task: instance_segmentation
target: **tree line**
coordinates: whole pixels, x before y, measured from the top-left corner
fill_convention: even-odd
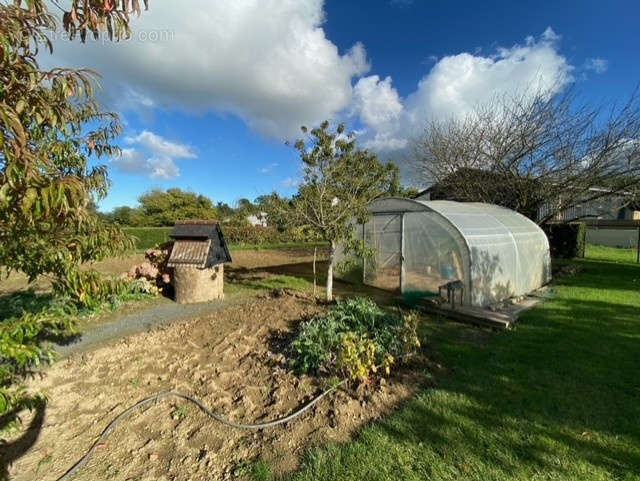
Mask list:
[[[228,225],[241,226],[246,226],[250,224],[248,218],[253,215],[259,215],[265,211],[265,198],[259,197],[254,202],[245,198],[238,200],[233,207],[224,202],[215,203],[207,196],[178,188],[171,188],[166,190],[155,189],[145,193],[138,198],[138,207],[120,206],[108,212],[99,212],[94,204],[93,208],[98,216],[105,222],[128,227],[158,227],[173,226],[176,220],[217,220]]]

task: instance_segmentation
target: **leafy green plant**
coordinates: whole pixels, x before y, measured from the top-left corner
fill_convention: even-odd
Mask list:
[[[184,419],[187,415],[187,407],[183,405],[179,407],[175,406],[171,414],[172,419],[176,420],[180,420]]]
[[[40,366],[54,361],[55,353],[50,346],[51,341],[70,338],[76,335],[76,324],[78,319],[113,309],[124,302],[135,299],[149,298],[141,289],[139,283],[122,281],[118,286],[108,288],[102,297],[85,298],[82,304],[76,297],[66,296],[37,295],[33,291],[0,298],[0,367],[0,432],[16,426],[18,415],[24,409],[34,410],[40,407],[47,401],[45,396],[27,393],[21,384],[25,376]]]
[[[420,345],[417,334],[418,316],[413,313],[401,316],[390,313],[381,308],[373,301],[367,298],[356,298],[338,302],[328,313],[314,318],[304,323],[292,344],[294,354],[293,367],[300,372],[307,373],[313,372],[335,376],[347,377],[361,381],[377,373],[389,374],[392,365],[415,351]]]
[[[0,2],[0,263],[8,272],[21,271],[32,281],[42,275],[53,278],[55,296],[65,298],[39,310],[30,307],[0,322],[0,428],[15,421],[20,410],[40,407],[46,398],[28,394],[19,386],[22,377],[40,364],[52,360],[53,352],[41,344],[46,340],[71,334],[78,309],[92,309],[129,294],[131,285],[118,280],[102,279],[97,273],[82,271],[80,265],[121,253],[133,247],[133,241],[116,226],[104,224],[91,210],[94,201],[105,197],[110,185],[105,165],[96,164],[101,158],[117,156],[121,151],[114,142],[123,129],[116,113],[103,111],[94,95],[98,75],[85,69],[77,70],[62,68],[44,69],[39,65],[40,51],[53,52],[52,36],[58,32],[59,22],[49,11],[51,4],[63,12],[62,27],[72,40],[78,37],[84,42],[90,33],[97,39],[102,31],[111,39],[126,39],[129,34],[129,10],[140,12],[140,2],[108,2],[71,0],[64,6],[42,0]]]
[[[254,481],[270,481],[273,477],[273,473],[271,465],[266,461],[262,459],[250,463],[246,462],[239,463],[236,467],[234,471],[235,476],[240,477],[248,478]]]

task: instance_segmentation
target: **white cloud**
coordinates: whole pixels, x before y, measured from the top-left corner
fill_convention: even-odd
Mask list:
[[[493,56],[482,56],[463,53],[442,58],[419,83],[417,91],[408,97],[405,105],[410,123],[419,124],[430,118],[460,117],[469,114],[476,106],[489,101],[497,95],[518,95],[525,91],[536,92],[540,90],[559,91],[571,78],[572,68],[564,57],[558,53],[557,46],[558,37],[551,29],[547,29],[538,41],[531,37],[527,38],[525,45],[518,45],[508,48],[499,48]]]
[[[165,157],[176,158],[195,158],[196,156],[189,146],[168,141],[162,137],[149,131],[145,130],[135,137],[129,137],[125,138],[125,141],[130,144],[138,144],[157,155]]]
[[[573,68],[558,51],[559,36],[549,27],[538,39],[527,37],[524,45],[515,45],[509,48],[498,48],[495,54],[488,56],[475,55],[468,53],[446,56],[437,61],[429,73],[421,79],[416,90],[402,101],[392,86],[390,77],[381,82],[377,76],[371,76],[361,79],[356,86],[354,95],[356,108],[367,132],[364,137],[365,145],[375,150],[397,150],[405,147],[408,138],[421,131],[429,120],[466,116],[477,106],[490,101],[499,95],[520,95],[541,90],[558,91],[571,81]]]
[[[193,0],[189,2],[153,2],[150,10],[133,22],[133,40],[118,43],[89,41],[87,45],[65,41],[58,41],[54,58],[42,62],[91,67],[103,73],[106,94],[120,111],[147,111],[157,108],[190,112],[216,111],[236,114],[261,133],[282,139],[298,135],[300,125],[313,126],[326,119],[337,121],[349,116],[359,119],[365,134],[360,138],[367,147],[378,150],[399,150],[429,119],[466,115],[477,105],[501,94],[518,94],[524,89],[546,88],[560,89],[571,80],[572,67],[558,49],[560,37],[549,27],[537,38],[530,36],[521,44],[497,49],[492,54],[478,51],[435,58],[433,67],[418,83],[416,91],[401,99],[390,77],[364,76],[370,68],[364,46],[359,43],[343,53],[326,36],[322,26],[324,21],[323,0],[239,0],[227,1]],[[589,62],[594,70],[602,68],[602,62]]]
[[[180,174],[179,168],[176,164],[176,159],[197,158],[190,147],[182,144],[171,142],[158,135],[148,131],[143,131],[139,135],[125,138],[125,142],[133,147],[122,149],[122,155],[115,158],[110,162],[122,172],[138,174],[142,174],[152,178],[163,179],[177,178]]]
[[[299,178],[288,177],[282,181],[282,186],[286,189],[294,189],[298,187],[302,184],[302,182]]]
[[[389,76],[382,80],[376,75],[362,78],[358,81],[354,88],[353,110],[366,125],[379,129],[383,128],[397,121],[403,110],[403,106],[397,91],[392,86],[392,80]]]
[[[593,71],[598,74],[606,72],[608,68],[608,60],[601,58],[594,57],[596,58],[589,58],[585,61],[584,68],[585,70],[589,70]]]
[[[278,167],[279,164],[275,162],[274,162],[260,169],[259,170],[260,173],[264,175],[266,175],[272,173],[275,168]]]
[[[369,70],[364,47],[359,43],[343,54],[326,36],[322,26],[324,16],[322,0],[237,0],[229,1],[191,0],[187,3],[173,1],[153,2],[149,11],[133,22],[134,39],[118,43],[89,41],[86,45],[65,41],[58,42],[52,63],[95,68],[104,75],[103,84],[116,107],[126,103],[135,110],[135,102],[191,112],[215,111],[235,113],[260,132],[281,138],[297,133],[300,125],[312,125],[335,115],[350,105],[353,79]]]

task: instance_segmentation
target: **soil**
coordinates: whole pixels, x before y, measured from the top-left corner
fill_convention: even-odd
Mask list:
[[[299,273],[306,274],[310,272],[310,264],[313,260],[313,249],[297,248],[295,249],[261,250],[238,250],[230,252],[234,261],[224,267],[231,272],[242,273],[250,269],[262,268],[292,275]],[[8,294],[31,286],[36,292],[46,292],[51,288],[47,279],[43,277],[38,279],[29,286],[26,275],[19,273],[11,273],[8,278],[0,266],[0,295]],[[118,275],[129,271],[131,266],[144,262],[144,254],[140,253],[126,256],[112,258],[87,266],[93,268],[105,274]],[[326,249],[318,248],[318,260],[324,260],[327,256]]]
[[[322,380],[307,376],[297,377],[288,368],[283,349],[299,322],[325,309],[300,293],[282,292],[277,295],[264,295],[226,306],[223,310],[130,336],[89,352],[74,354],[49,368],[43,377],[30,381],[29,389],[45,391],[50,399],[42,416],[24,415],[24,428],[3,446],[4,462],[10,463],[9,478],[17,480],[56,480],[82,456],[112,419],[133,403],[154,393],[173,390],[193,395],[214,411],[238,422],[261,422],[284,416],[304,405],[325,387]],[[348,390],[337,391],[295,420],[283,426],[256,432],[231,429],[213,421],[194,406],[183,401],[166,400],[142,409],[120,424],[74,479],[155,480],[217,480],[238,479],[239,467],[259,458],[270,462],[277,476],[296,469],[306,448],[331,441],[346,441],[359,428],[384,415],[413,394],[421,382],[425,364],[397,374],[379,385],[356,393]],[[277,267],[286,261],[294,265],[309,256],[279,251],[277,256],[245,251],[234,254],[237,269],[253,268],[268,259]]]

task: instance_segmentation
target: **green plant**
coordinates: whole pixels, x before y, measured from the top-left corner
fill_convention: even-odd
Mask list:
[[[561,262],[583,267],[577,276],[558,279],[554,285],[555,295],[534,308],[521,314],[516,331],[492,333],[435,318],[423,318],[420,327],[436,350],[438,365],[428,368],[435,382],[422,387],[397,410],[361,430],[355,438],[345,443],[331,443],[308,450],[299,473],[283,478],[288,481],[356,480],[402,481],[524,481],[528,480],[581,481],[637,481],[640,470],[640,378],[638,374],[638,341],[640,337],[640,270],[630,250],[589,247],[586,259]]]
[[[246,462],[242,462],[237,465],[234,470],[234,475],[238,477],[243,477],[251,479],[253,481],[269,481],[273,478],[272,466],[266,461],[262,459],[250,463]]]
[[[339,124],[333,132],[328,121],[323,121],[320,126],[309,131],[306,127],[301,127],[306,139],[298,139],[294,144],[302,162],[303,182],[290,202],[275,193],[263,199],[270,219],[286,229],[301,227],[329,244],[329,260],[326,273],[326,297],[329,302],[333,299],[333,271],[335,254],[339,243],[346,247],[352,245],[352,240],[356,237],[353,220],[363,223],[370,216],[368,205],[371,201],[396,191],[398,187],[398,168],[392,163],[383,163],[370,151],[357,148],[354,133],[345,132],[345,125]]]
[[[123,231],[134,238],[135,246],[135,250],[145,250],[150,249],[167,242],[170,240],[169,235],[171,233],[172,227],[147,227],[133,228],[125,227]]]
[[[546,224],[542,226],[549,240],[551,256],[557,259],[570,259],[578,257],[582,258],[585,256],[586,240],[586,225],[582,222],[572,222],[574,223],[554,224]]]
[[[175,406],[171,414],[172,419],[177,420],[181,420],[185,418],[187,414],[187,407],[185,406]]]
[[[367,298],[356,298],[338,302],[327,314],[316,317],[304,323],[292,344],[294,354],[293,367],[303,373],[315,372],[333,376],[337,375],[361,381],[379,372],[389,375],[392,364],[414,352],[420,345],[417,333],[418,316],[414,314],[399,316],[388,312],[379,307],[375,302]]]
[[[41,365],[53,362],[55,353],[50,346],[50,341],[74,337],[76,333],[77,320],[82,317],[87,317],[99,312],[112,309],[125,301],[150,297],[141,293],[138,283],[129,283],[122,281],[118,286],[108,289],[109,296],[94,297],[84,292],[84,302],[80,303],[76,297],[64,296],[36,295],[33,291],[0,298],[0,432],[15,427],[20,411],[26,409],[32,410],[42,408],[47,400],[45,396],[27,393],[21,384],[24,377]]]

